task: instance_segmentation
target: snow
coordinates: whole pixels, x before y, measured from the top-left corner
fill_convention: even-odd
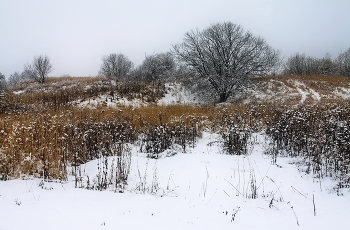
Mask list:
[[[106,106],[114,108],[119,107],[128,106],[137,107],[146,106],[153,103],[146,102],[136,98],[129,100],[127,98],[116,96],[113,97],[108,94],[103,94],[105,95],[100,95],[96,97],[88,99],[84,101],[76,101],[72,104],[82,107],[91,107],[93,108],[99,106]],[[165,86],[168,92],[156,103],[159,105],[184,104],[193,104],[198,102],[195,97],[179,83],[166,83]]]
[[[339,87],[335,92],[336,95],[342,97],[344,99],[349,99],[350,97],[350,90],[349,88]]]
[[[139,107],[147,104],[147,103],[142,101],[142,100],[136,98],[131,100],[121,97],[117,97],[113,98],[109,95],[105,94],[107,95],[101,95],[97,97],[83,101],[79,102],[73,102],[73,104],[75,104],[80,107],[92,107],[103,106],[101,105],[106,106],[114,108],[122,106],[128,106]]]
[[[319,93],[318,93],[314,90],[310,88],[309,89],[310,93],[311,91],[312,96],[315,100],[320,101],[321,99],[321,97]]]
[[[167,90],[167,92],[163,98],[162,98],[158,101],[158,105],[180,104],[197,103],[197,101],[195,97],[180,84],[176,83],[166,83],[165,86]]]
[[[19,91],[12,92],[17,95],[20,94],[24,93],[26,91],[23,90],[21,90]]]
[[[320,101],[321,99],[321,98],[320,94],[311,88],[306,86],[306,85],[298,81],[295,81],[294,83],[297,90],[301,96],[301,98],[300,103],[304,103],[307,98],[307,96],[311,94],[311,97],[315,100]]]
[[[306,87],[303,83],[296,81],[294,83],[296,87],[297,90],[301,96],[301,98],[300,103],[304,103],[306,99],[309,94],[308,92],[301,89],[302,88],[306,88]]]
[[[0,181],[0,229],[8,230],[17,229],[263,229],[344,229],[350,225],[349,211],[350,205],[349,189],[343,189],[344,196],[337,196],[333,189],[334,183],[327,178],[321,181],[300,171],[295,163],[296,159],[278,157],[276,165],[272,165],[268,156],[264,155],[265,138],[263,134],[255,134],[252,143],[251,155],[245,156],[222,155],[216,134],[205,133],[194,148],[188,148],[184,154],[181,150],[173,149],[177,154],[170,157],[163,157],[157,160],[145,158],[146,154],[139,152],[139,146],[133,146],[131,170],[127,186],[123,194],[111,189],[100,192],[75,187],[72,179],[66,183],[50,182],[41,183],[40,179]],[[83,168],[86,174],[91,178],[97,173],[97,160],[85,164]],[[141,180],[146,183],[146,189],[155,186],[159,189],[153,193],[148,189],[138,192],[137,187]],[[257,199],[246,198],[252,194],[252,184],[255,180]],[[314,213],[314,202],[316,209],[316,217]]]

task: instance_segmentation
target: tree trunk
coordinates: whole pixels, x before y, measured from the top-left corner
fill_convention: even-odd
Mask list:
[[[219,94],[220,98],[219,99],[219,103],[222,103],[227,101],[229,94],[225,92],[223,92]]]

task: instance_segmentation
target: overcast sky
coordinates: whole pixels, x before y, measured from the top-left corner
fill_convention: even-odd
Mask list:
[[[95,76],[99,71],[102,56],[111,53],[124,53],[136,66],[141,64],[145,55],[169,51],[172,45],[182,41],[184,33],[195,28],[203,29],[214,23],[228,21],[242,25],[244,29],[262,37],[273,47],[279,49],[286,58],[291,54],[298,52],[317,57],[323,57],[328,51],[333,57],[350,47],[350,0],[194,0],[53,0],[0,0],[0,72],[8,76],[16,71],[22,71],[25,64],[32,61],[34,56],[43,54],[49,56],[54,68],[50,76],[60,76],[66,74],[73,76]]]

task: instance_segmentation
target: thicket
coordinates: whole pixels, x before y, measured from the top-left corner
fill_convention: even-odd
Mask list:
[[[116,108],[101,107],[97,108],[77,108],[70,106],[63,108],[53,108],[41,106],[29,106],[26,110],[7,112],[0,114],[0,180],[31,176],[38,177],[48,180],[67,180],[70,175],[74,176],[77,187],[85,187],[102,190],[113,184],[116,188],[121,187],[126,182],[130,158],[129,144],[139,145],[141,151],[146,153],[149,158],[159,158],[162,152],[169,149],[174,149],[186,152],[188,148],[195,146],[197,140],[204,130],[223,130],[226,125],[233,117],[227,116],[227,113],[237,114],[247,110],[242,106],[232,107],[228,109],[210,106],[176,105],[167,106],[151,106],[135,108],[130,107]],[[81,165],[92,160],[98,159],[100,173],[94,178],[83,178]],[[110,162],[109,157],[115,157],[115,164]],[[222,144],[226,143],[224,132],[222,131],[223,137]],[[228,144],[236,144],[232,142]]]
[[[267,122],[266,132],[270,140],[270,147],[268,151],[275,163],[277,156],[283,156],[298,157],[302,159],[305,167],[305,172],[315,174],[318,178],[331,177],[335,178],[338,183],[337,188],[350,187],[350,116],[349,101],[336,102],[338,103],[332,103],[305,105],[293,108],[276,109],[273,113],[271,120]]]
[[[162,120],[162,114],[159,114],[160,122],[153,125],[147,124],[145,129],[142,130],[142,134],[140,136],[141,146],[140,150],[147,153],[148,157],[158,159],[160,153],[173,147],[176,145],[180,147],[184,153],[186,152],[186,148],[190,147],[194,148],[196,141],[201,135],[204,129],[203,122],[203,117],[201,117],[190,115],[183,115],[176,119],[164,123]]]

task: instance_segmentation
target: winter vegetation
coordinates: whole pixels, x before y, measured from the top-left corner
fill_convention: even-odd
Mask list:
[[[350,223],[348,216],[350,188],[350,48],[333,60],[328,54],[322,60],[297,53],[284,62],[280,60],[280,52],[270,47],[264,39],[244,31],[241,26],[231,23],[214,24],[203,31],[196,30],[186,33],[183,42],[173,46],[173,51],[145,56],[144,62],[137,67],[123,54],[112,53],[103,57],[98,77],[47,77],[53,67],[47,55],[35,57],[33,63],[26,65],[23,72],[16,72],[7,79],[0,75],[0,229],[22,229],[26,227],[37,229],[115,229],[119,227],[130,229],[258,229],[345,229]],[[18,223],[18,214],[22,220]]]

